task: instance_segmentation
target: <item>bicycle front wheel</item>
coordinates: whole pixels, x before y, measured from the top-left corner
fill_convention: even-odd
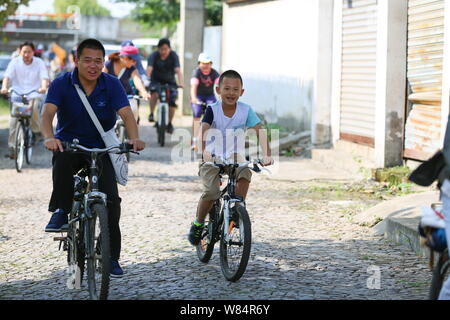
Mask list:
[[[164,148],[165,140],[166,123],[165,119],[166,117],[165,113],[165,109],[164,109],[160,111],[161,119],[158,119],[158,123],[159,123],[157,128],[158,132],[158,141],[162,148],[163,146]]]
[[[88,283],[90,298],[94,300],[106,300],[108,296],[110,279],[110,238],[109,234],[107,210],[105,206],[100,204],[94,204],[92,210],[93,218],[87,220],[86,227],[85,226],[86,235],[85,239],[86,243],[87,271]]]
[[[429,300],[437,300],[439,296],[442,286],[449,276],[449,269],[450,263],[448,255],[448,251],[447,250],[440,255],[437,264],[433,270],[432,280],[429,295]]]
[[[15,144],[15,165],[17,172],[21,172],[23,164],[25,151],[25,129],[22,123],[19,123],[17,128]]]
[[[227,234],[225,238],[223,229],[222,230],[222,238],[220,242],[220,257],[222,273],[228,281],[234,282],[239,280],[245,272],[250,255],[251,247],[251,225],[249,216],[246,209],[243,205],[235,205],[235,213],[230,215],[230,221],[227,226],[223,222],[223,227],[226,228]]]
[[[216,227],[219,221],[218,222],[221,207],[219,199],[214,204],[208,215],[208,219],[205,223],[205,226],[202,233],[200,243],[196,246],[196,250],[199,260],[204,263],[208,263],[213,253],[214,247],[216,241],[217,236]]]
[[[26,134],[25,153],[26,164],[31,164],[32,157],[33,151],[33,135],[32,130],[28,127],[26,130]]]

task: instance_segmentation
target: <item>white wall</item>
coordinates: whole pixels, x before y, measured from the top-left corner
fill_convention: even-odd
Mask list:
[[[203,52],[207,53],[212,59],[213,63],[213,68],[220,72],[221,72],[221,50],[222,30],[222,26],[209,26],[204,28],[203,41]]]
[[[311,113],[313,101],[313,87],[316,68],[317,26],[317,0],[278,0],[250,4],[246,3],[235,5],[224,5],[224,18],[222,34],[222,71],[233,69],[239,72],[243,76],[245,92],[242,100],[252,105],[256,111],[265,114],[269,122],[277,122],[288,127],[293,130],[300,131],[311,130]]]

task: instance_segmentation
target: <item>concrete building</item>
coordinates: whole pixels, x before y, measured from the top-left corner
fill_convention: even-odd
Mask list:
[[[311,131],[311,118],[314,102],[314,90],[316,67],[318,34],[318,11],[317,0],[244,1],[240,0],[225,0],[223,10],[221,70],[233,69],[239,72],[243,76],[245,92],[241,100],[253,106],[256,111],[264,114],[267,120],[272,123],[277,123],[293,131]]]
[[[450,100],[450,0],[283,0],[261,1],[227,0],[224,5],[222,53],[222,70],[233,68],[243,73],[247,91],[243,99],[268,116],[270,122],[277,122],[296,131],[310,131],[314,148],[313,156],[321,160],[336,162],[337,157],[345,167],[353,160],[356,165],[375,168],[401,165],[410,160],[426,160],[441,147],[448,117]]]

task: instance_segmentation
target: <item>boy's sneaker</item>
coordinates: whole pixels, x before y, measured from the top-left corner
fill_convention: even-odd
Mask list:
[[[114,278],[120,278],[122,277],[124,273],[122,268],[120,266],[118,261],[116,260],[111,260],[111,263],[110,276]]]
[[[194,246],[198,245],[201,239],[202,232],[204,228],[204,224],[200,224],[196,222],[193,222],[191,226],[190,231],[188,237],[189,242]]]
[[[45,232],[57,232],[66,231],[68,228],[68,216],[62,210],[58,209],[53,213],[49,222],[45,228]]]

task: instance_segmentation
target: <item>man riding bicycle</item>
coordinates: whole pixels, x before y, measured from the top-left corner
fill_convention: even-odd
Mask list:
[[[184,87],[183,80],[183,76],[180,67],[180,62],[178,56],[175,51],[171,50],[169,39],[163,38],[158,42],[158,50],[151,54],[148,59],[147,74],[150,80],[150,84],[149,88],[151,93],[149,122],[154,122],[154,112],[159,96],[158,88],[162,85],[169,84],[171,87],[169,101],[169,122],[167,128],[167,133],[173,133],[173,128],[172,121],[177,107],[176,103],[177,95],[177,84],[175,78],[175,74],[177,74],[178,82],[178,87],[182,88]]]
[[[84,165],[86,160],[82,154],[64,152],[61,141],[72,142],[74,138],[78,139],[80,144],[89,148],[104,148],[105,145],[101,136],[88,113],[74,85],[79,85],[86,95],[89,102],[105,132],[113,128],[116,121],[116,113],[122,118],[129,136],[128,143],[133,145],[134,151],[144,150],[145,144],[139,137],[138,128],[129,104],[125,91],[117,78],[102,72],[104,62],[105,50],[102,44],[98,40],[92,39],[86,39],[80,43],[77,49],[77,56],[76,67],[73,72],[65,74],[52,82],[45,102],[42,120],[42,131],[45,139],[44,143],[46,148],[54,152],[52,162],[53,189],[49,205],[49,211],[54,213],[45,229],[46,232],[60,232],[66,228],[68,221],[68,214],[71,209],[74,188],[73,175]],[[99,191],[107,194],[108,226],[110,231],[111,249],[111,275],[118,277],[124,275],[119,263],[121,244],[121,235],[119,225],[121,210],[117,184],[114,170],[110,158],[105,156],[97,160],[102,173],[98,178]],[[56,113],[58,118],[58,125],[54,136],[52,122]]]
[[[12,60],[9,64],[5,72],[1,90],[1,94],[7,94],[10,85],[12,90],[11,101],[21,101],[19,94],[25,94],[30,93],[27,97],[32,100],[33,110],[31,121],[31,126],[33,135],[40,134],[40,105],[49,83],[49,76],[44,61],[38,57],[34,57],[35,48],[32,42],[24,42],[20,47],[20,55]],[[10,117],[10,125],[8,141],[9,153],[7,157],[13,159],[15,154],[15,145],[14,141],[16,134],[17,123],[18,119],[14,117]]]

